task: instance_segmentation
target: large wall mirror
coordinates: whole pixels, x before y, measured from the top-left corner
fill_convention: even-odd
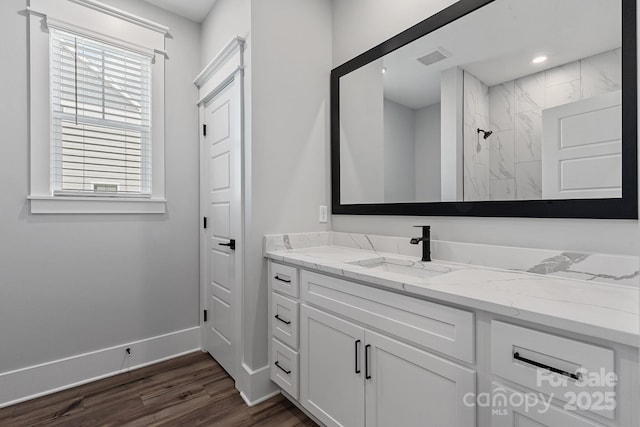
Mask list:
[[[637,218],[637,142],[636,7],[635,0],[463,0],[331,71],[332,166],[333,214],[449,215],[602,218]]]

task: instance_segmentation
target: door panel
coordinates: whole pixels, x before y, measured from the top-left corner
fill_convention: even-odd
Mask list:
[[[205,174],[204,182],[207,187],[204,193],[205,216],[209,219],[206,234],[207,265],[204,270],[207,275],[205,279],[207,308],[211,314],[207,324],[206,348],[227,372],[234,378],[236,360],[235,353],[235,326],[238,280],[235,251],[228,246],[221,246],[235,239],[240,243],[241,217],[241,153],[240,104],[239,87],[237,81],[233,81],[223,89],[210,101],[204,106],[204,122],[207,126],[207,134],[204,138]]]
[[[211,271],[212,283],[230,291],[231,287],[231,276],[229,268],[231,254],[222,252],[217,249],[212,249],[212,258]]]
[[[229,172],[230,174],[229,167],[230,157],[228,153],[224,153],[219,156],[212,158],[211,164],[212,178],[211,185],[212,183],[212,190],[228,190],[230,181]]]
[[[225,102],[220,104],[212,115],[211,127],[211,142],[216,143],[220,141],[225,140],[230,136],[230,102]]]
[[[232,301],[231,300],[231,291],[228,289],[221,287],[214,283],[212,287],[212,292],[213,296],[220,300],[228,305],[230,305]]]
[[[429,427],[475,427],[475,408],[464,405],[464,394],[475,392],[475,371],[464,367],[390,338],[367,330],[365,336],[367,346],[371,346],[368,361],[371,378],[366,380],[366,425],[382,427],[393,425]]]
[[[215,296],[212,297],[213,307],[212,329],[218,333],[229,344],[232,338],[231,333],[231,318],[232,314],[230,309],[230,305]]]
[[[543,138],[542,149],[542,199],[565,198],[621,198],[622,166],[621,152],[622,148],[622,119],[621,92],[618,91],[543,110],[542,115]]]
[[[218,204],[215,204],[211,206],[212,226],[216,234],[216,237],[224,238],[226,239],[230,238],[230,209],[231,207],[229,203],[222,203]]]
[[[364,329],[336,317],[304,305],[301,308],[301,324],[300,371],[301,401],[304,407],[328,426],[342,426],[353,427],[364,426],[364,366],[362,362],[364,347]],[[355,345],[359,339],[359,346]]]

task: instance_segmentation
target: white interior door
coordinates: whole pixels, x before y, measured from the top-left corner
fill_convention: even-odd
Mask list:
[[[229,374],[235,378],[234,366],[236,358],[235,319],[238,302],[238,292],[241,273],[238,268],[240,259],[236,254],[237,246],[241,241],[241,144],[240,93],[239,83],[234,79],[204,106],[203,123],[206,127],[204,142],[205,167],[204,212],[207,223],[205,231],[205,294],[208,317],[206,324],[206,349]]]
[[[542,199],[567,198],[621,198],[622,166],[621,150],[622,118],[621,92],[618,91],[543,110],[542,115],[543,136],[542,155]]]

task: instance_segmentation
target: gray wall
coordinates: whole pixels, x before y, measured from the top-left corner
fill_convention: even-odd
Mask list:
[[[233,37],[239,36],[247,40],[247,44],[246,48],[251,48],[249,41],[251,29],[251,0],[217,0],[205,20],[201,23],[200,44],[200,64],[202,68],[208,64]],[[250,61],[250,54],[246,54],[245,59]]]
[[[173,38],[165,40],[170,59],[166,64],[166,130],[166,180],[168,211],[165,215],[30,215],[27,198],[28,180],[27,29],[24,0],[0,1],[0,33],[6,42],[0,45],[0,56],[6,61],[2,71],[0,118],[4,136],[0,148],[0,344],[0,372],[7,371],[191,327],[198,325],[199,280],[198,275],[198,116],[195,104],[197,93],[191,82],[199,70],[199,26],[140,1],[108,0],[108,3],[170,27]]]
[[[616,253],[638,255],[638,240],[637,221],[492,218],[460,218],[430,217],[425,218],[386,216],[354,216],[332,215],[333,230],[409,236],[415,233],[411,226],[420,223],[431,224],[434,239],[528,247]],[[359,0],[341,1],[334,1],[333,20],[333,64],[337,66],[429,16],[454,2],[450,0],[435,1],[401,0],[390,2],[383,0]]]
[[[441,104],[436,104],[418,110],[414,112],[415,122],[415,154],[414,158],[415,164],[415,201],[436,202],[441,201]]]
[[[385,98],[384,104],[384,202],[413,202],[415,198],[415,181],[414,162],[416,142],[415,137],[415,129],[414,110]]]
[[[245,289],[250,288],[256,297],[248,311],[248,325],[254,328],[253,334],[248,337],[253,343],[253,366],[260,367],[267,364],[267,285],[266,262],[262,254],[263,234],[328,230],[328,226],[318,222],[318,206],[328,204],[327,188],[329,169],[329,81],[331,66],[331,0],[270,0],[252,0],[252,29],[254,37],[253,120],[253,150],[252,253],[247,260],[250,266],[245,277]]]

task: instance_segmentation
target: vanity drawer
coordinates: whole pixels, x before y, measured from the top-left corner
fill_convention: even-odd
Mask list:
[[[475,330],[473,313],[376,288],[324,275],[301,270],[301,288],[302,300],[352,319],[428,349],[433,350],[469,363],[474,363],[474,336]]]
[[[555,397],[565,402],[576,404],[575,397],[583,396],[584,401],[592,401],[594,405],[583,405],[585,409],[611,419],[615,419],[615,410],[606,402],[615,400],[615,388],[614,351],[594,345],[494,320],[491,325],[491,363],[493,373],[513,382]]]
[[[271,300],[271,313],[273,317],[271,320],[271,331],[273,336],[294,349],[298,349],[299,314],[299,303],[288,298],[273,292]]]
[[[297,298],[298,296],[298,272],[297,268],[277,263],[271,262],[271,274],[270,281],[273,290]]]
[[[561,408],[549,403],[548,398],[542,399],[513,390],[501,384],[493,382],[492,399],[493,405],[491,409],[492,418],[491,427],[543,426],[582,427],[604,427],[603,425],[583,418]]]
[[[271,355],[270,378],[286,392],[296,399],[298,398],[298,384],[299,362],[299,354],[283,344],[276,339],[272,338],[271,343]]]

